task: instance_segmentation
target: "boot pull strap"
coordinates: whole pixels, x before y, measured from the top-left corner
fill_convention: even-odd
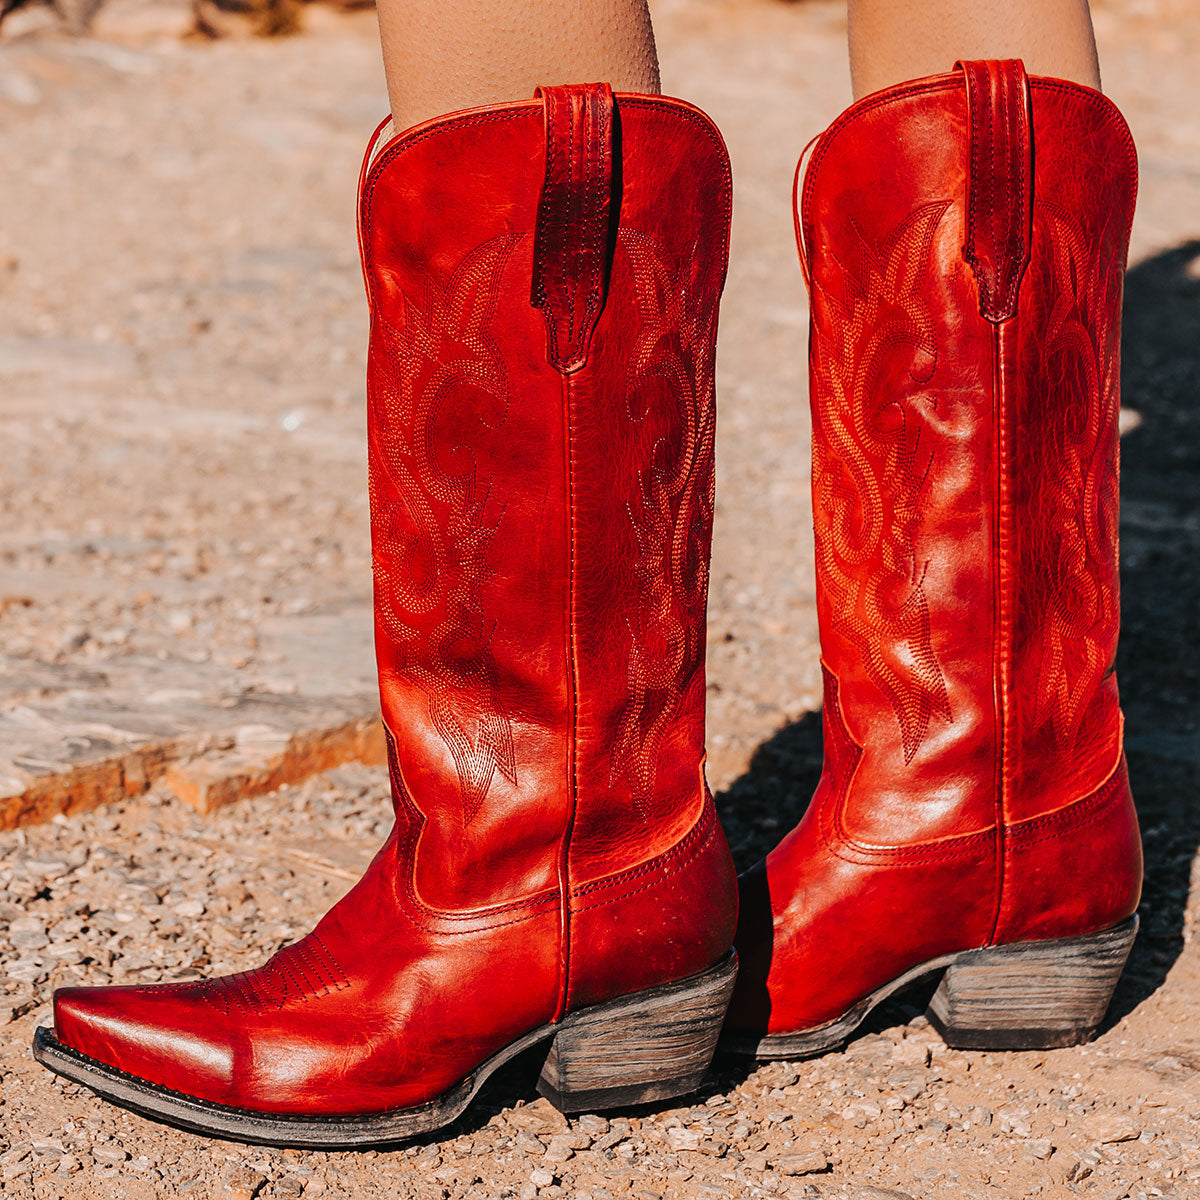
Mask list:
[[[967,238],[962,255],[974,272],[979,290],[981,315],[995,324],[1014,316],[1021,280],[1029,260],[1032,217],[1032,148],[1029,80],[1020,59],[956,62],[965,79],[969,138],[967,221]]]
[[[806,287],[811,295],[812,287],[811,273],[803,226],[801,189],[811,155],[821,135],[817,134],[809,141],[801,152],[794,175],[792,197],[795,236],[801,270]]]
[[[536,218],[531,303],[542,310],[547,325],[549,361],[563,375],[578,371],[586,362],[590,340],[605,302],[609,273],[609,251],[613,188],[614,96],[608,83],[537,88],[535,95],[543,101],[545,124],[545,174]]]

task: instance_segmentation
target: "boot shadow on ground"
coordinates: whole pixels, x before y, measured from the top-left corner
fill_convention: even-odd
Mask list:
[[[484,1084],[476,1097],[462,1114],[452,1122],[435,1130],[387,1145],[373,1145],[351,1153],[393,1150],[426,1145],[436,1146],[478,1133],[495,1117],[522,1104],[528,1105],[538,1098],[537,1081],[550,1044],[546,1042],[530,1048],[507,1064]],[[757,1067],[757,1063],[745,1058],[729,1058],[719,1054],[699,1089],[676,1098],[617,1108],[600,1110],[600,1115],[612,1120],[637,1116],[660,1115],[671,1108],[702,1106],[711,1096],[723,1096],[745,1080]],[[570,1132],[568,1117],[563,1117],[560,1133]],[[539,1131],[544,1136],[552,1136],[555,1130]],[[571,1120],[584,1114],[572,1113]]]
[[[1137,264],[1126,276],[1122,374],[1123,404],[1141,419],[1122,439],[1122,631],[1117,667],[1126,724],[1126,748],[1143,837],[1145,872],[1141,930],[1107,1021],[1115,1023],[1160,987],[1181,951],[1191,869],[1200,841],[1200,482],[1200,240],[1193,240]]]

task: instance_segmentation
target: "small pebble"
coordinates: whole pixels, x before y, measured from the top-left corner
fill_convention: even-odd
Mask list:
[[[826,1171],[829,1165],[828,1156],[825,1152],[813,1149],[805,1151],[795,1151],[782,1155],[775,1161],[774,1166],[779,1173],[789,1176],[799,1176]]]
[[[102,1166],[111,1167],[117,1166],[127,1161],[130,1157],[127,1151],[120,1147],[109,1145],[97,1145],[92,1147],[92,1156],[96,1163]]]

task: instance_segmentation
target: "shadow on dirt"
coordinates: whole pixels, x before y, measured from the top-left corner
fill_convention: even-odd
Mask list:
[[[1181,950],[1191,868],[1200,840],[1200,462],[1200,240],[1192,241],[1143,261],[1129,271],[1126,282],[1123,348],[1123,404],[1140,416],[1140,424],[1122,438],[1122,633],[1118,663],[1130,772],[1142,827],[1146,869],[1141,931],[1108,1019],[1117,1020],[1161,986]]]
[[[800,819],[806,809],[820,777],[822,764],[822,720],[820,712],[809,713],[782,728],[757,747],[745,772],[715,798],[720,817],[727,834],[738,871],[743,871],[762,858]]]

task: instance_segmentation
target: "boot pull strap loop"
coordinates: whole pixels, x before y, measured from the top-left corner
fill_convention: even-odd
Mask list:
[[[613,195],[613,162],[614,96],[608,83],[538,88],[535,94],[543,103],[545,122],[545,174],[536,218],[531,303],[542,310],[547,325],[549,362],[564,375],[578,370],[585,365],[591,338],[605,301],[609,275],[610,230]]]
[[[1032,219],[1032,144],[1029,82],[1022,61],[1014,59],[956,62],[965,79],[969,138],[968,165],[967,236],[962,255],[973,271],[979,288],[981,315],[995,324],[1014,316],[1021,279],[1029,260]]]
[[[806,287],[811,295],[812,287],[811,273],[803,226],[801,192],[802,185],[811,155],[821,135],[817,134],[807,143],[799,158],[794,176],[792,200],[795,236],[801,270]]]

